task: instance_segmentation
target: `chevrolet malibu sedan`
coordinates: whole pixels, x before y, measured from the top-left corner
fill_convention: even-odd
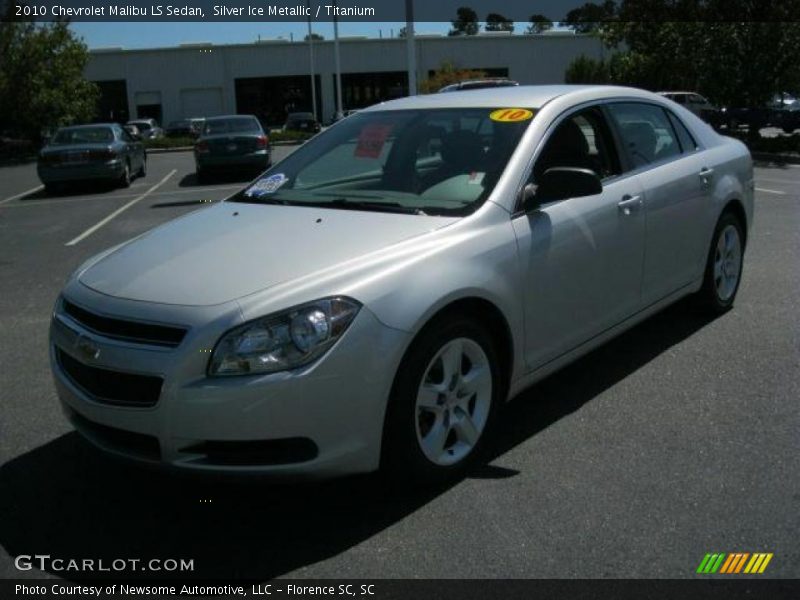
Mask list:
[[[53,311],[50,341],[52,370],[64,410],[76,429],[103,451],[139,461],[183,470],[323,477],[383,469],[414,482],[459,476],[479,457],[501,404],[519,391],[686,295],[714,314],[730,310],[736,297],[753,209],[753,169],[747,149],[739,142],[719,135],[692,113],[660,96],[631,88],[580,86],[518,87],[407,98],[370,107],[331,127],[227,200],[180,218],[91,258],[70,277]]]
[[[200,138],[195,142],[194,151],[197,178],[202,181],[211,173],[218,173],[235,169],[261,172],[271,164],[271,151],[268,138],[257,118],[251,115],[231,115],[206,119]]]
[[[103,181],[115,183],[127,188],[135,175],[145,176],[146,172],[146,153],[143,144],[118,124],[95,124],[60,128],[40,153],[37,165],[38,176],[49,192],[54,191],[60,185],[82,181]]]

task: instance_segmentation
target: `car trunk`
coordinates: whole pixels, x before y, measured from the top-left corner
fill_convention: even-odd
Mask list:
[[[263,146],[259,147],[259,142],[257,134],[226,134],[218,136],[210,137],[203,140],[207,142],[210,153],[215,156],[236,156],[249,154],[263,148]]]
[[[46,147],[42,152],[40,160],[44,163],[50,165],[69,166],[96,163],[103,163],[114,158],[115,154],[108,143],[101,144],[82,144]]]

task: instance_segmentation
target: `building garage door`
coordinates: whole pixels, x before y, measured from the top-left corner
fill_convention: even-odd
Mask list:
[[[180,91],[180,99],[182,115],[185,118],[209,117],[223,114],[222,105],[222,92],[221,88],[199,88],[197,89],[184,89]]]

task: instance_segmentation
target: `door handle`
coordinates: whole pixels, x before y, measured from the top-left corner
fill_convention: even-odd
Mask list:
[[[713,175],[714,171],[714,169],[706,167],[703,167],[699,173],[699,177],[700,177],[705,181],[706,181]]]
[[[631,215],[632,213],[640,208],[642,204],[642,200],[640,195],[630,196],[632,195],[625,195],[622,199],[617,205],[620,211],[625,215]]]

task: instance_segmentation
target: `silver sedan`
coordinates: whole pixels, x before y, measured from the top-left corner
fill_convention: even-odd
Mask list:
[[[72,275],[56,305],[51,328],[50,358],[63,409],[78,431],[103,450],[132,459],[186,470],[281,475],[329,476],[382,469],[418,481],[459,476],[479,456],[501,404],[531,384],[686,295],[693,295],[700,306],[717,314],[732,308],[741,277],[743,256],[753,213],[753,172],[750,154],[740,142],[721,136],[684,108],[658,95],[630,88],[582,86],[519,87],[405,98],[369,108],[331,127],[227,200],[174,221],[90,259]]]

